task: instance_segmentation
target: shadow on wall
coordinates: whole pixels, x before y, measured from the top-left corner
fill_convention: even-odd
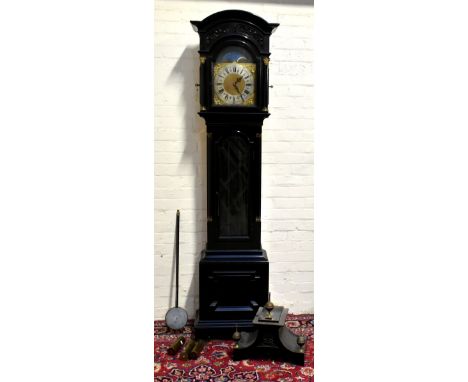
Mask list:
[[[198,116],[199,106],[199,97],[197,84],[199,83],[199,63],[198,46],[187,46],[178,60],[169,77],[166,86],[171,86],[171,81],[176,79],[183,82],[183,89],[181,93],[181,106],[184,110],[185,132],[185,146],[181,163],[190,164],[194,167],[191,173],[195,175],[192,186],[195,207],[193,211],[185,211],[181,208],[180,239],[180,276],[179,305],[187,310],[190,318],[194,318],[198,303],[198,263],[200,254],[206,243],[206,127],[202,118]],[[171,285],[174,285],[175,273],[175,243],[174,246],[174,260],[172,266]],[[190,284],[187,290],[183,281],[186,276],[191,276]],[[170,296],[170,302],[175,300],[175,290],[171,287]],[[188,267],[189,273],[183,271],[183,265],[191,262],[192,267]],[[190,238],[187,232],[194,233],[195,237],[194,243]],[[184,298],[187,297],[186,303]]]

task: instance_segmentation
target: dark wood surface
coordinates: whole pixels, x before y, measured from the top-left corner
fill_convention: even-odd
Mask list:
[[[261,245],[261,141],[263,120],[268,117],[268,97],[269,39],[271,34],[278,26],[248,12],[236,10],[228,10],[213,14],[201,21],[190,21],[193,27],[200,37],[200,116],[205,119],[207,130],[207,242],[199,263],[199,293],[200,299],[195,326],[197,336],[220,336],[227,333],[231,335],[236,326],[253,330],[252,321],[259,307],[266,303],[268,296],[268,278],[269,266],[267,256]],[[250,106],[230,106],[213,104],[213,67],[219,52],[229,46],[240,47],[249,53],[255,66],[256,94],[254,104]]]

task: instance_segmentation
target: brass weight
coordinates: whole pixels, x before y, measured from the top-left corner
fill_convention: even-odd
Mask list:
[[[180,355],[180,359],[183,360],[188,360],[189,358],[190,353],[195,345],[196,343],[197,342],[193,339],[190,339],[190,340],[186,346],[183,351]]]
[[[192,349],[189,354],[189,358],[193,360],[198,358],[204,347],[205,343],[203,340],[198,340],[195,345]]]
[[[173,355],[175,355],[179,350],[185,342],[185,337],[181,336],[175,340],[167,350],[168,354]]]

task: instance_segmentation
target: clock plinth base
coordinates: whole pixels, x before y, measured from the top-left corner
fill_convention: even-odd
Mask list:
[[[254,327],[254,331],[244,331],[240,332],[240,338],[233,351],[233,359],[237,361],[244,359],[275,359],[287,361],[291,363],[303,366],[305,358],[305,342],[301,347],[298,343],[299,337],[290,331],[284,324],[288,309],[281,307],[275,307],[272,312],[273,319],[269,320],[263,319],[266,313],[264,308],[261,307],[252,323]]]
[[[194,327],[198,336],[215,338],[220,337],[230,337],[237,326],[243,330],[253,330],[253,319],[259,307],[266,303],[268,296],[268,275],[269,265],[266,251],[262,250],[204,250],[199,265],[199,279],[200,303]]]

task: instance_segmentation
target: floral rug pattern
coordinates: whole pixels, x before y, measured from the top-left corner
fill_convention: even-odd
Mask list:
[[[175,331],[167,328],[164,321],[154,321],[154,382],[264,382],[268,381],[285,382],[292,382],[296,381],[309,382],[314,381],[314,315],[296,315],[288,314],[286,324],[292,332],[303,335],[307,337],[305,352],[305,366],[299,366],[285,362],[266,360],[252,360],[232,361],[233,340],[211,340],[207,342],[198,359],[185,361],[178,359],[183,348],[174,356],[168,355],[167,350],[171,343],[181,335],[185,336],[187,344],[192,332],[193,321],[190,321],[182,331]]]

